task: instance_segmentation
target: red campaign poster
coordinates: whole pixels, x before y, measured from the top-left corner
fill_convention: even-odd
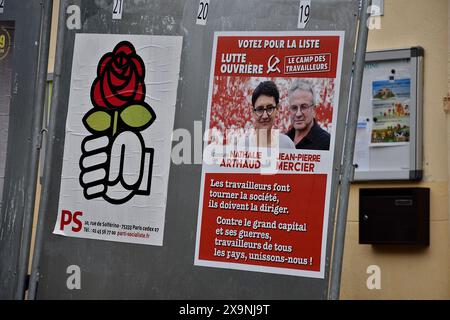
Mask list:
[[[220,32],[215,34],[211,70],[206,126],[207,130],[203,160],[197,229],[195,265],[316,278],[324,278],[324,271],[336,125],[338,110],[341,67],[344,33],[334,31],[315,32]]]

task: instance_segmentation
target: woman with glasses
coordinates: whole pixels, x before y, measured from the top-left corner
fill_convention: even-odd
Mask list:
[[[283,134],[277,129],[273,128],[278,111],[279,105],[279,91],[276,85],[273,81],[264,81],[259,84],[252,94],[252,100],[253,114],[252,119],[254,128],[246,141],[246,147],[270,148],[291,149],[295,148],[295,145],[289,137]]]

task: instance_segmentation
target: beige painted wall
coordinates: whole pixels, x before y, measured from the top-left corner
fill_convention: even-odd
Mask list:
[[[59,9],[59,5],[60,1],[58,0],[54,0],[53,4],[52,15],[52,24],[51,35],[49,52],[48,73],[53,73],[55,61],[56,44],[57,32],[57,28]]]
[[[449,19],[448,0],[385,0],[385,14],[381,19],[381,30],[370,30],[369,37],[368,50],[376,50],[407,47],[419,45],[425,49],[424,70],[424,177],[423,182],[410,184],[355,184],[351,189],[342,280],[341,299],[450,299],[449,224],[449,170],[449,129],[450,121],[447,121],[442,102],[448,91],[448,81],[449,75],[446,67],[449,63],[448,32],[448,23]],[[358,225],[359,187],[401,187],[427,187],[431,189],[430,247],[423,249],[415,249],[400,247],[390,247],[378,248],[368,245],[358,245]],[[381,290],[369,290],[365,284],[369,275],[365,272],[370,265],[378,265],[381,269]]]

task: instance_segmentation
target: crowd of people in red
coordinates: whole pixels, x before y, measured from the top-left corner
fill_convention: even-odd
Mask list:
[[[212,102],[210,118],[210,129],[214,130],[218,130],[224,134],[229,130],[243,129],[246,130],[252,128],[252,109],[251,98],[253,91],[261,81],[270,80],[275,81],[280,93],[280,108],[274,125],[279,129],[281,133],[285,133],[291,128],[291,124],[289,111],[288,92],[294,78],[265,78],[243,77],[216,76],[214,79]],[[333,108],[332,102],[334,97],[334,83],[333,79],[309,79],[316,91],[316,119],[320,126],[329,132],[331,131]]]

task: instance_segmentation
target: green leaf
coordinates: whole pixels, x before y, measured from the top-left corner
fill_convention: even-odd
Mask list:
[[[135,128],[139,128],[143,127],[147,124],[152,120],[152,116],[151,112],[141,105],[131,105],[123,110],[120,115],[120,116],[125,123],[129,126]]]
[[[107,112],[103,111],[95,111],[97,112],[92,112],[86,119],[86,124],[93,130],[99,132],[105,131],[106,130],[110,127],[111,123],[111,117]]]

